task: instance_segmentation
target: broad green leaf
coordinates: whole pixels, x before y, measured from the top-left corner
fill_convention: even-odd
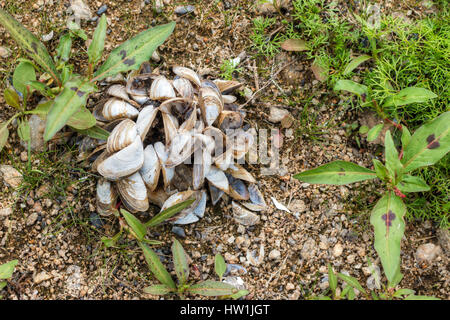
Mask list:
[[[145,243],[139,242],[139,245],[143,251],[145,258],[150,270],[157,280],[158,280],[163,284],[172,289],[176,289],[176,285],[168,272],[164,267],[161,262],[159,258],[154,251],[149,248]]]
[[[171,248],[172,252],[175,271],[177,277],[179,281],[182,285],[186,284],[189,276],[189,267],[187,259],[186,254],[182,246],[178,240],[174,239],[174,241]]]
[[[40,115],[42,119],[45,119],[50,110],[51,107],[53,103],[52,99],[48,101],[46,101],[37,105],[35,109],[28,111],[28,113]]]
[[[67,125],[75,129],[81,130],[85,130],[92,127],[96,125],[96,120],[95,118],[89,110],[84,106],[82,106],[79,110],[72,115],[67,122]]]
[[[367,141],[369,141],[370,142],[376,140],[384,126],[384,124],[379,124],[371,128],[368,132],[367,137]]]
[[[39,91],[42,95],[49,96],[48,88],[44,83],[37,81],[29,81],[27,84],[31,89]]]
[[[21,120],[17,121],[19,122],[17,130],[18,135],[21,140],[26,142],[30,141],[31,137],[31,130],[29,124],[30,123],[26,120]]]
[[[337,273],[337,277],[338,277],[344,281],[350,286],[358,290],[363,293],[365,293],[366,292],[356,278],[349,276],[346,275],[341,273]]]
[[[4,90],[4,98],[7,104],[19,110],[22,110],[22,107],[21,107],[19,95],[17,93],[14,89],[9,87]]]
[[[362,167],[350,162],[342,161],[338,160],[338,161],[331,162],[314,169],[310,170],[294,175],[294,178],[309,183],[325,184],[342,185],[365,180],[377,178],[375,172],[369,169]]]
[[[88,49],[88,54],[89,60],[88,60],[90,64],[94,65],[100,60],[103,53],[105,40],[106,35],[107,21],[105,14],[102,15],[98,23],[93,35],[92,41]]]
[[[9,123],[10,122],[0,122],[0,151],[2,150],[6,143],[9,136],[9,131],[7,127]]]
[[[387,130],[385,136],[385,149],[386,167],[390,174],[390,176],[394,178],[394,184],[401,180],[403,173],[403,167],[401,161],[400,161],[398,152],[394,144],[391,134],[389,130]]]
[[[63,90],[55,99],[47,116],[46,129],[45,127],[44,137],[45,141],[50,140],[66,123],[72,115],[80,109],[80,107],[85,105],[89,94],[95,90],[95,86],[88,82],[84,82],[82,79],[76,78],[66,82]]]
[[[6,29],[10,34],[15,41],[21,46],[30,57],[46,71],[50,74],[53,79],[58,83],[56,84],[61,84],[61,82],[55,66],[52,59],[44,45],[40,42],[38,38],[29,31],[20,23],[15,19],[7,12],[0,8],[0,22]]]
[[[401,297],[405,295],[412,295],[416,292],[414,290],[408,289],[400,289],[396,291],[393,295],[393,297]]]
[[[221,280],[223,276],[226,271],[227,266],[224,259],[221,254],[216,254],[215,257],[215,271]]]
[[[69,21],[68,23],[68,27],[71,35],[74,37],[78,37],[84,40],[85,41],[87,40],[87,36],[84,30],[82,30],[79,24],[73,21]]]
[[[152,218],[152,219],[145,223],[146,228],[147,227],[153,227],[165,221],[173,216],[185,208],[191,205],[195,200],[196,199],[190,199],[175,205],[162,211]]]
[[[410,295],[406,297],[405,296],[404,300],[442,300],[433,296],[414,295]]]
[[[149,294],[156,295],[165,295],[174,291],[173,289],[163,284],[158,284],[160,285],[154,285],[144,288],[144,292]]]
[[[72,39],[69,33],[66,34],[60,37],[59,43],[57,48],[56,49],[57,55],[61,61],[66,62],[69,60],[72,46]]]
[[[334,297],[336,291],[337,285],[337,277],[332,268],[330,264],[328,264],[328,278],[329,286],[332,291]]]
[[[404,216],[406,212],[406,208],[402,200],[391,191],[390,191],[380,199],[372,211],[370,221],[375,230],[375,248],[381,260],[385,274],[391,286],[392,285],[401,279],[400,266],[400,244],[405,230]]]
[[[229,284],[222,282],[207,280],[194,285],[188,288],[188,292],[194,294],[198,294],[204,296],[226,296],[234,294],[239,291],[233,286]]]
[[[348,299],[350,300],[354,300],[355,298],[355,292],[353,288],[350,288],[347,294]]]
[[[435,119],[421,126],[412,136],[408,144],[404,149],[404,154],[402,161],[405,171],[408,172],[423,166],[428,166],[434,164],[450,151],[450,111],[447,111]]]
[[[33,65],[27,62],[21,62],[16,68],[13,75],[13,85],[17,90],[23,94],[24,100],[26,100],[28,96],[27,83],[31,81],[36,81],[36,74]]]
[[[0,279],[10,279],[14,271],[14,269],[18,263],[18,260],[13,260],[1,265],[0,266]]]
[[[236,300],[249,294],[250,293],[246,290],[240,290],[236,293],[231,295],[230,298]]]
[[[366,86],[355,82],[351,80],[340,80],[335,84],[334,89],[336,91],[340,91],[342,90],[350,92],[359,96],[365,94],[367,95],[368,90]]]
[[[366,61],[372,58],[368,55],[362,55],[351,59],[353,60],[349,62],[345,69],[343,73],[343,75],[347,75],[349,74],[361,64]]]
[[[109,76],[114,76],[118,73],[133,70],[137,70],[141,64],[149,59],[156,48],[162,44],[173,31],[175,26],[175,22],[170,23],[154,27],[140,33],[133,38],[125,42],[121,45],[113,50],[103,65],[95,72],[94,77],[91,81],[93,82],[101,80]]]
[[[120,210],[120,211],[124,217],[128,225],[129,225],[137,239],[141,242],[143,240],[146,234],[147,230],[145,226],[141,223],[139,219],[138,219],[133,215],[127,211],[123,209]]]
[[[359,132],[360,134],[364,134],[368,133],[369,129],[369,127],[365,125],[363,125],[359,128]]]
[[[403,178],[396,186],[400,191],[405,192],[423,192],[428,191],[431,189],[430,188],[424,180],[420,177],[408,175],[405,175]]]
[[[396,94],[387,98],[384,102],[383,107],[401,106],[413,103],[422,103],[437,97],[437,95],[430,91],[424,88],[413,87],[409,87],[402,90]]]
[[[73,69],[71,65],[68,65],[66,64],[62,67],[61,72],[61,79],[64,85],[70,79],[72,75],[72,69]]]
[[[75,130],[78,132],[85,135],[89,136],[89,137],[101,140],[107,140],[108,136],[109,136],[109,132],[100,127],[96,125],[92,127],[85,130]]]
[[[386,167],[378,160],[376,159],[371,160],[373,161],[375,172],[378,178],[379,178],[382,180],[386,179],[389,175],[389,173]]]
[[[7,282],[6,281],[2,281],[1,283],[0,281],[0,292],[5,286],[6,288]],[[0,300],[2,298],[1,294],[0,296]]]
[[[304,40],[298,39],[288,39],[281,43],[281,48],[287,51],[294,51],[298,52],[300,51],[304,51],[308,49]]]
[[[407,127],[406,126],[402,126],[402,133],[401,138],[402,148],[404,148],[409,144],[411,137],[411,135]]]

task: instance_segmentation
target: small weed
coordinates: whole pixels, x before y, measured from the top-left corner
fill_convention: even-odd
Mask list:
[[[220,67],[221,72],[220,77],[226,80],[232,80],[233,78],[233,74],[242,72],[243,68],[238,68],[238,63],[239,62],[234,59],[228,59],[230,60],[225,60]]]

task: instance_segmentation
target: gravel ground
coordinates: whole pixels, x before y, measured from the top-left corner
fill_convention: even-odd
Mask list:
[[[363,141],[360,148],[348,135],[345,129],[360,116],[345,109],[343,101],[328,91],[325,85],[315,79],[310,67],[311,63],[304,56],[280,53],[273,59],[253,59],[250,47],[251,19],[262,14],[250,1],[164,1],[165,5],[160,14],[154,14],[151,5],[140,1],[88,1],[93,16],[105,3],[109,26],[107,50],[147,27],[173,19],[177,21],[176,31],[158,51],[162,59],[158,68],[164,71],[175,64],[191,67],[203,74],[218,77],[223,59],[248,56],[241,64],[243,70],[238,77],[252,93],[259,92],[247,105],[249,123],[255,128],[278,129],[285,137],[280,150],[281,167],[275,175],[263,175],[259,166],[247,166],[255,176],[269,206],[257,225],[245,227],[231,218],[231,201],[222,201],[214,207],[209,207],[203,219],[194,225],[182,226],[186,236],[179,238],[192,260],[193,280],[214,279],[214,255],[221,252],[227,263],[241,265],[244,269],[231,270],[230,276],[241,276],[249,293],[246,299],[304,299],[313,294],[318,294],[327,289],[327,263],[331,264],[335,271],[351,274],[369,287],[373,286],[367,258],[380,267],[373,245],[372,229],[368,221],[368,208],[373,206],[381,189],[378,184],[360,183],[339,187],[310,185],[291,178],[293,174],[339,158],[369,167],[379,148]],[[58,187],[57,197],[52,174],[62,174],[56,170],[35,185],[24,175],[26,188],[16,189],[4,173],[0,177],[0,263],[18,258],[19,263],[9,285],[2,293],[8,299],[155,299],[159,297],[144,294],[142,288],[155,282],[148,271],[140,251],[131,238],[123,239],[118,248],[104,249],[99,237],[113,235],[117,228],[117,221],[98,221],[95,211],[95,176],[75,160],[77,151],[56,145],[49,161],[64,162],[69,167],[64,176],[72,182]],[[416,294],[434,295],[444,299],[450,299],[449,244],[448,230],[439,230],[431,222],[409,221],[402,246],[402,287],[417,290]],[[48,43],[54,48],[67,16],[68,1],[14,1],[16,7],[23,8],[23,13],[15,15],[37,34],[44,35],[55,29],[55,38]],[[281,124],[268,121],[271,107],[276,106],[286,110],[296,119],[300,118],[306,106],[298,101],[312,96],[312,110],[319,126],[324,126],[316,141],[309,131],[284,129]],[[9,144],[2,153],[2,169],[11,170],[3,165],[12,165],[24,173],[27,165],[26,153],[13,133]],[[150,238],[166,242],[156,249],[169,268],[173,269],[170,259],[171,226],[165,225],[150,231]],[[188,2],[196,7],[194,14],[179,16],[172,12],[176,6]],[[6,79],[12,63],[19,56],[14,53],[10,58],[1,60],[1,76]],[[17,53],[16,44],[0,29],[0,44]],[[280,97],[281,93],[296,95],[294,106],[287,106]],[[13,113],[0,97],[1,121]],[[41,170],[45,163],[39,156],[33,156],[31,163],[33,169]],[[286,205],[290,212],[276,209],[271,197]],[[83,27],[90,35],[95,27],[95,22],[83,22]],[[144,220],[158,211],[151,212],[139,217]],[[384,7],[389,9],[392,3],[387,2]],[[264,68],[272,73],[260,73]],[[248,100],[240,97],[240,104]]]

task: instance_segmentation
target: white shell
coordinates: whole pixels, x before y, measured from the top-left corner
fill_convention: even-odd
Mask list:
[[[115,207],[118,196],[117,192],[115,190],[111,184],[111,182],[103,178],[100,178],[97,183],[96,194],[96,198],[97,210],[98,214],[103,215],[109,215],[113,214],[116,209]]]
[[[149,206],[147,195],[147,190],[143,180],[139,172],[135,172],[135,173],[129,176],[119,180],[117,183],[117,188],[124,204],[131,212],[142,212],[148,210]]]
[[[173,68],[173,72],[177,75],[183,78],[185,78],[193,82],[196,86],[200,87],[201,86],[201,82],[200,78],[196,72],[191,69],[184,67],[178,66],[174,66]]]
[[[141,110],[138,117],[136,121],[136,125],[137,131],[140,136],[143,142],[156,116],[159,109],[154,107],[153,105],[148,105]]]
[[[103,117],[107,120],[112,120],[120,118],[128,118],[132,119],[137,117],[139,113],[137,109],[127,102],[116,98],[112,98],[107,101],[103,107],[102,112]]]
[[[166,168],[165,164],[168,158],[168,154],[163,143],[159,142],[158,142],[153,145],[155,146],[154,147],[155,151],[158,156],[162,170],[163,175],[164,189],[168,189],[172,180],[174,176],[175,170],[174,168]]]
[[[107,146],[106,148],[107,152],[111,154],[124,148],[131,144],[135,139],[137,135],[136,125],[133,121],[129,119],[125,119],[118,124],[113,130],[109,136],[107,140]]]
[[[219,189],[227,193],[229,192],[229,185],[228,180],[226,176],[223,171],[214,166],[211,166],[209,171],[207,175],[206,174],[206,179],[214,186]]]
[[[161,168],[160,162],[158,157],[154,149],[153,145],[148,145],[144,150],[144,162],[139,172],[141,173],[142,178],[148,189],[151,192],[155,190],[157,186],[160,174]]]
[[[171,83],[163,76],[157,76],[153,81],[150,88],[150,98],[153,100],[165,100],[173,98],[177,97],[176,96],[174,89]]]

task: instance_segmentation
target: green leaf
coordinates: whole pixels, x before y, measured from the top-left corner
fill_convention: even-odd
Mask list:
[[[96,125],[92,127],[84,130],[80,130],[74,129],[78,132],[85,135],[89,136],[89,137],[101,140],[107,140],[108,137],[110,133],[102,128]]]
[[[350,92],[359,96],[365,94],[367,95],[368,90],[366,86],[355,82],[351,80],[340,80],[335,84],[334,89],[335,91],[339,91],[342,90]]]
[[[198,294],[204,296],[226,296],[234,294],[239,291],[233,286],[229,284],[221,282],[209,280],[207,280],[194,285],[188,288],[188,291],[193,294]]]
[[[0,279],[10,279],[14,271],[14,269],[18,263],[18,260],[13,260],[1,265],[0,266]]]
[[[128,225],[129,225],[133,232],[135,237],[141,242],[144,238],[146,234],[147,230],[144,224],[141,223],[139,219],[138,219],[133,215],[127,211],[123,209],[120,209],[120,211],[124,217]]]
[[[225,261],[221,254],[216,254],[215,257],[215,271],[221,280],[223,276],[226,271],[227,266]]]
[[[30,111],[29,112],[29,113],[36,114],[42,116],[43,119],[45,119],[53,103],[52,99],[48,101],[46,101],[37,105],[36,108]]]
[[[60,59],[61,61],[66,62],[69,60],[71,52],[72,44],[72,39],[69,33],[66,34],[60,37],[59,43],[57,48],[56,49],[57,55]]]
[[[17,93],[14,89],[9,87],[4,90],[4,98],[7,104],[19,110],[22,110],[22,107],[21,107],[19,95]]]
[[[394,144],[391,134],[389,130],[387,130],[385,136],[385,149],[386,167],[389,172],[391,177],[394,177],[394,184],[401,180],[403,173],[403,166],[399,158],[398,152]]]
[[[192,204],[195,200],[196,199],[189,199],[166,209],[162,211],[152,218],[152,219],[145,223],[146,228],[147,227],[153,227],[161,223],[170,218],[179,212]]]
[[[6,288],[7,282],[6,281],[2,281],[1,283],[0,281],[0,292],[5,286]],[[2,298],[1,294],[0,296],[0,300]]]
[[[232,299],[236,300],[249,294],[249,291],[245,290],[239,290],[238,292],[229,296]]]
[[[337,276],[344,281],[350,286],[358,290],[363,293],[365,293],[366,292],[356,278],[349,276],[346,275],[341,273],[337,273]]]
[[[29,124],[29,122],[25,120],[21,120],[17,121],[19,122],[17,130],[18,135],[21,140],[26,142],[30,141],[31,137],[31,130]]]
[[[374,168],[377,176],[379,178],[382,180],[386,179],[389,175],[389,173],[387,169],[379,160],[375,159],[373,159]]]
[[[72,115],[67,122],[68,123],[66,124],[75,129],[81,130],[85,130],[92,127],[96,125],[96,120],[95,118],[89,110],[84,106],[82,106],[79,110]]]
[[[9,135],[9,131],[7,127],[9,123],[9,121],[7,122],[0,122],[0,151],[2,150],[7,141]]]
[[[408,144],[404,149],[404,155],[402,161],[405,171],[408,172],[423,166],[428,166],[433,164],[440,160],[445,155],[450,151],[450,111],[447,111],[438,117],[422,126],[413,134]]]
[[[428,191],[431,189],[430,188],[424,180],[420,177],[408,175],[405,175],[403,178],[396,186],[400,191],[405,192],[423,192]]]
[[[68,23],[68,27],[71,35],[74,37],[78,37],[84,40],[85,41],[87,40],[87,36],[84,30],[82,30],[79,24],[73,21],[69,21]]]
[[[165,41],[168,36],[172,33],[175,27],[175,22],[170,23],[154,27],[140,33],[135,37],[125,42],[121,45],[113,50],[104,64],[98,69],[94,75],[94,79],[90,80],[93,82],[101,80],[109,76],[114,76],[118,73],[133,70],[137,70],[142,63],[150,58],[154,50]]]
[[[406,297],[405,296],[404,300],[442,300],[433,296],[414,295],[410,295]]]
[[[348,285],[344,287],[340,295],[341,298],[344,298],[347,294],[348,296],[348,292],[353,289],[350,285]]]
[[[106,237],[102,237],[101,240],[103,243],[107,248],[114,247],[119,239],[122,233],[122,231],[119,231],[117,234],[110,238]]]
[[[174,291],[173,289],[163,284],[158,284],[160,285],[154,285],[144,288],[144,292],[149,294],[156,295],[165,295]]]
[[[334,297],[336,291],[337,285],[337,277],[333,271],[333,270],[330,264],[328,262],[328,278],[329,286],[332,291]]]
[[[359,132],[360,134],[364,134],[368,133],[369,129],[369,127],[365,125],[363,125],[359,128]]]
[[[158,280],[163,284],[172,289],[176,289],[176,285],[170,275],[164,267],[161,262],[159,258],[154,251],[149,248],[145,243],[139,242],[139,245],[143,251],[145,258],[150,270],[157,280]]]
[[[88,49],[88,54],[89,60],[88,60],[90,64],[94,65],[100,60],[103,53],[105,41],[107,25],[107,20],[105,14],[102,15],[98,23],[93,35],[92,41]]]
[[[350,288],[348,291],[347,296],[349,300],[354,300],[355,298],[355,292],[353,288]]]
[[[177,277],[182,285],[186,284],[187,281],[189,276],[189,267],[187,259],[186,254],[182,246],[178,240],[174,239],[174,241],[171,248],[172,252],[175,271]]]
[[[369,169],[357,165],[353,163],[338,160],[338,161],[331,162],[314,169],[310,170],[294,175],[294,178],[309,183],[325,184],[342,185],[365,180],[377,178],[375,172]]]
[[[305,41],[300,39],[288,39],[281,43],[281,48],[287,51],[294,51],[298,52],[308,50],[307,46]]]
[[[378,124],[370,129],[367,136],[367,141],[369,141],[370,142],[376,140],[384,126],[384,124]]]
[[[48,88],[44,83],[37,81],[29,81],[27,84],[31,89],[39,91],[42,95],[47,96],[49,96]]]
[[[17,90],[23,94],[24,100],[26,100],[28,96],[27,83],[30,81],[36,81],[36,75],[35,70],[32,64],[27,62],[21,62],[16,68],[13,75],[13,85]]]
[[[404,216],[406,212],[406,208],[402,200],[391,191],[390,191],[380,199],[372,211],[370,221],[375,230],[375,248],[381,260],[385,274],[391,286],[401,279],[400,266],[400,244],[405,230]]]
[[[413,87],[409,87],[402,90],[396,94],[387,98],[384,102],[383,107],[401,106],[413,103],[422,103],[437,97],[437,95],[430,91],[424,88]]]
[[[55,66],[52,59],[44,45],[40,42],[38,38],[29,31],[20,23],[16,20],[7,12],[0,8],[0,22],[6,29],[12,37],[25,51],[33,60],[48,72],[51,76],[57,83],[58,85],[62,83],[61,82]]]
[[[81,106],[85,106],[89,93],[95,91],[95,86],[78,78],[74,78],[66,83],[63,90],[55,99],[53,105],[52,105],[48,114],[44,136],[45,141],[49,140],[63,127],[73,114],[79,110]]]
[[[414,290],[408,289],[400,289],[396,291],[393,295],[393,297],[401,297],[405,295],[412,295],[416,292]]]
[[[407,127],[406,126],[402,126],[402,132],[401,139],[402,147],[404,148],[409,144],[411,137],[411,135]]]
[[[371,59],[371,56],[367,55],[362,55],[357,57],[356,57],[351,60],[346,67],[343,73],[343,75],[347,75],[349,74],[361,64],[370,59]]]

